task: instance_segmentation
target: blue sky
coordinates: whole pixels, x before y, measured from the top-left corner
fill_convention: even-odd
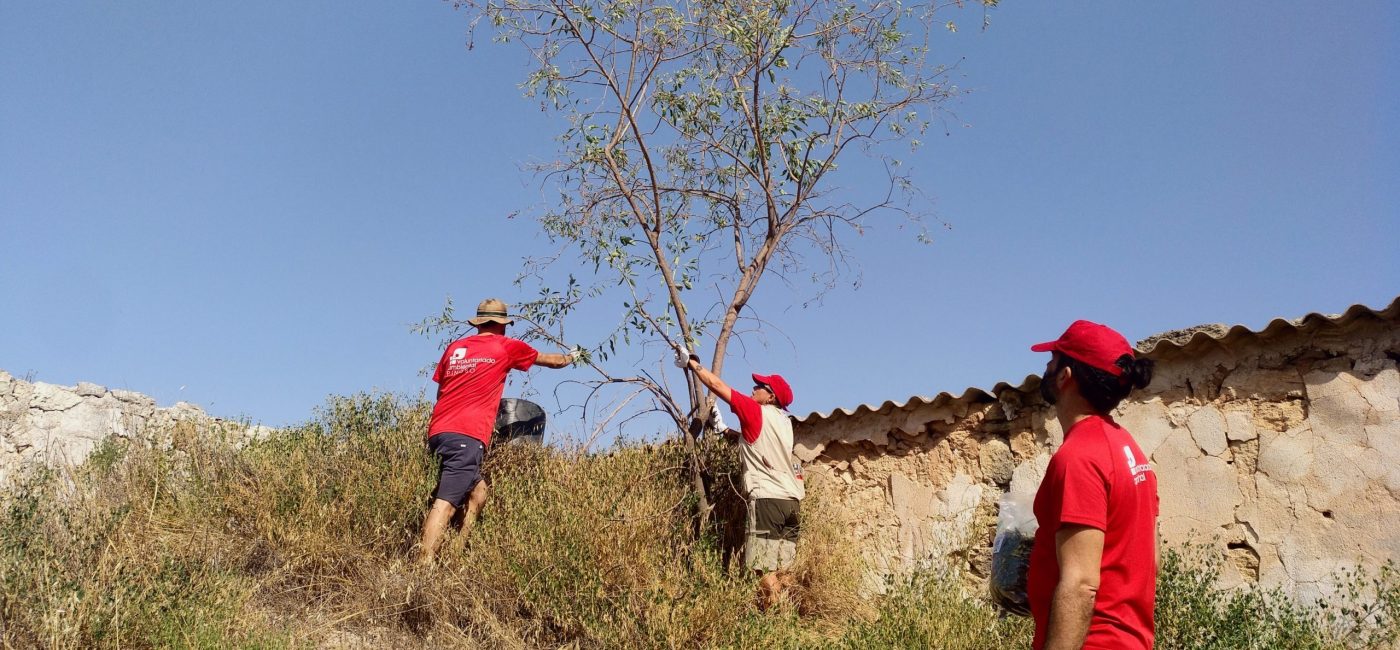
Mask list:
[[[465,15],[437,2],[0,2],[0,370],[52,383],[92,382],[200,404],[212,413],[282,425],[305,420],[330,395],[374,389],[414,394],[431,384],[419,371],[438,357],[438,340],[411,334],[408,325],[438,311],[446,295],[467,306],[486,296],[524,297],[512,284],[523,257],[550,249],[534,222],[504,215],[541,203],[547,192],[520,165],[550,157],[561,124],[515,88],[528,69],[519,49],[482,39],[468,52]],[[738,383],[745,368],[783,372],[796,388],[798,413],[1018,380],[1044,366],[1029,344],[1054,337],[1076,317],[1107,321],[1131,339],[1208,321],[1262,327],[1272,317],[1339,311],[1356,302],[1381,307],[1400,293],[1400,6],[1378,1],[1331,6],[1314,3],[1040,3],[1006,0],[982,33],[975,13],[956,16],[963,29],[936,36],[934,59],[958,63],[958,85],[968,89],[947,129],[905,162],[949,228],[924,247],[893,219],[852,241],[864,282],[832,291],[821,304],[802,308],[775,282],[759,290],[754,308],[781,329],[734,352],[725,374]],[[545,395],[572,371],[539,371],[532,386]]]

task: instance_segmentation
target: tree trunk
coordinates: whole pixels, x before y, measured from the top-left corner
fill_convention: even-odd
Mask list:
[[[708,493],[705,486],[698,447],[698,439],[703,429],[704,421],[700,418],[693,418],[683,433],[690,458],[690,476],[693,489],[697,497],[697,502],[695,522],[697,539],[707,530],[712,509]]]

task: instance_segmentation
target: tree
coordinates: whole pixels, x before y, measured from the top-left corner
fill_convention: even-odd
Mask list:
[[[673,421],[693,454],[690,474],[698,499],[698,521],[703,529],[710,509],[695,448],[708,414],[707,397],[687,372],[684,391],[671,390],[664,373],[618,366],[617,347],[642,343],[652,359],[664,358],[673,344],[710,345],[711,367],[719,372],[761,281],[771,276],[819,295],[850,271],[843,239],[879,215],[893,213],[923,224],[911,200],[917,195],[889,145],[920,146],[920,138],[959,90],[946,79],[950,68],[930,62],[930,39],[942,30],[956,31],[953,21],[939,23],[945,5],[893,1],[797,0],[487,0],[455,4],[490,22],[497,41],[522,44],[535,63],[522,88],[565,120],[559,158],[534,169],[559,189],[557,200],[537,216],[545,232],[562,247],[555,256],[529,261],[521,281],[538,281],[541,293],[519,311],[535,326],[531,335],[563,344],[566,322],[584,305],[601,301],[623,308],[617,326],[590,347],[591,391],[626,385]],[[837,187],[838,163],[879,165],[887,184],[874,195]],[[594,272],[582,281],[572,272],[556,287],[552,273],[583,260]],[[449,307],[427,325],[439,328],[460,327]],[[982,1],[983,26],[993,0]]]

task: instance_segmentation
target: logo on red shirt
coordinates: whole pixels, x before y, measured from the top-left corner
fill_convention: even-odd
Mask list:
[[[1133,478],[1134,485],[1140,484],[1146,480],[1146,472],[1152,471],[1149,464],[1138,464],[1130,446],[1124,445],[1122,448],[1125,455],[1130,472]]]
[[[483,357],[467,358],[468,351],[466,345],[453,350],[449,358],[445,375],[449,377],[464,373],[473,373],[479,364],[495,364],[498,360],[493,357]]]

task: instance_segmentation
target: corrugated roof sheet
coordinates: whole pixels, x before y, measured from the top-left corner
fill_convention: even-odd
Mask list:
[[[1312,330],[1324,326],[1344,326],[1360,318],[1375,318],[1381,320],[1400,320],[1400,296],[1378,311],[1361,304],[1353,305],[1340,314],[1327,315],[1313,312],[1296,319],[1275,318],[1260,330],[1253,330],[1241,325],[1226,327],[1222,325],[1210,325],[1164,333],[1145,339],[1138,344],[1138,353],[1151,358],[1180,352],[1187,353],[1205,346],[1228,345],[1244,339],[1270,338],[1279,334]],[[903,401],[890,400],[878,405],[862,404],[852,409],[840,408],[825,413],[815,411],[799,419],[798,424],[808,424],[839,416],[849,417],[869,413],[889,412],[929,405],[940,405],[955,402],[992,401],[1005,391],[1027,392],[1038,388],[1040,376],[1032,374],[1016,385],[1001,381],[988,391],[977,388],[968,388],[960,395],[942,392],[930,397],[915,395]]]

